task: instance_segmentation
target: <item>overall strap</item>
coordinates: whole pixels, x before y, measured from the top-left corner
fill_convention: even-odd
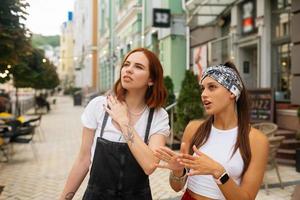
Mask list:
[[[147,125],[145,133],[144,141],[147,145],[148,143],[148,138],[149,134],[152,121],[154,112],[154,108],[151,108],[149,112],[148,118]]]
[[[151,108],[149,112],[148,118],[147,125],[145,133],[144,141],[147,145],[148,141],[148,138],[149,134],[152,121],[154,112],[154,108]],[[108,119],[108,115],[109,116],[107,112],[105,112],[104,118],[102,123],[100,135],[100,138],[102,138],[104,131],[104,129],[106,125]]]
[[[105,113],[102,124],[101,128],[100,137],[101,138],[102,138],[104,130],[105,127],[107,122],[108,116],[109,116],[107,112],[105,112]]]

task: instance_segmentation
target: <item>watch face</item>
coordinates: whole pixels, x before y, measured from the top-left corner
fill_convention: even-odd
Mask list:
[[[227,173],[226,173],[220,178],[220,182],[223,184],[225,184],[229,179],[229,177]]]

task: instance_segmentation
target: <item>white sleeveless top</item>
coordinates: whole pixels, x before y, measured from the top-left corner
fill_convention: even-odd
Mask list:
[[[207,155],[211,158],[219,163],[224,167],[231,178],[239,185],[241,181],[241,176],[244,165],[241,155],[238,149],[232,157],[232,153],[237,139],[238,127],[228,130],[221,130],[216,128],[212,126],[211,132],[209,137],[207,141],[204,145],[199,148],[199,150]],[[195,193],[209,198],[216,199],[225,199],[222,193],[214,179],[212,175],[197,175],[193,176],[189,176],[187,180],[187,186],[191,191]]]

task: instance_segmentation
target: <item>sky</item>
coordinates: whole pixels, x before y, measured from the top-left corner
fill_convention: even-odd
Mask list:
[[[27,9],[28,14],[27,19],[25,22],[26,26],[34,33],[38,34],[47,35],[47,36],[60,34],[60,28],[63,22],[67,21],[68,11],[74,11],[74,0],[26,0],[31,5]]]

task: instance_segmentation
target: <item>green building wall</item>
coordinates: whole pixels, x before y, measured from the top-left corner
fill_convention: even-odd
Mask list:
[[[185,36],[171,34],[163,38],[158,39],[159,32],[157,32],[152,34],[151,43],[146,47],[157,54],[160,59],[164,69],[164,76],[170,76],[174,84],[174,92],[179,93],[181,87],[181,83],[184,77],[186,66],[186,40]],[[129,38],[130,36],[138,34],[142,35],[143,21],[144,23],[144,31],[152,31],[151,27],[152,15],[152,0],[139,0],[136,2],[140,5],[144,4],[144,16],[140,13],[138,14],[135,22],[127,26],[122,32],[117,35],[114,33],[116,16],[115,9],[120,8],[127,9],[123,5],[129,0],[111,0],[108,5],[109,9],[104,12],[110,12],[109,17],[109,27],[104,27],[100,25],[101,29],[108,28],[110,32],[109,36],[110,40],[114,40],[118,36],[120,41],[125,41],[125,38]],[[100,63],[100,87],[102,92],[112,87],[113,81],[113,75],[118,72],[111,71],[117,67],[112,65],[107,57],[106,59]],[[117,50],[116,51],[118,44],[110,43],[106,56],[113,53],[113,51],[117,52],[118,60],[116,63],[120,63],[124,55],[130,50],[137,47],[143,46],[141,39],[137,40],[134,38],[130,47],[131,49],[123,49],[121,54],[121,49]],[[162,8],[167,8],[171,9],[171,15],[184,15],[184,11],[182,9],[182,4],[181,0],[162,0]],[[99,21],[103,23],[104,21],[100,19]],[[107,16],[103,13],[102,17]]]
[[[186,48],[185,50],[186,45],[186,41],[184,36],[177,36],[173,35],[160,40],[160,56],[159,56],[163,66],[164,70],[164,74],[165,76],[169,76],[171,77],[174,84],[174,92],[177,93],[179,92],[181,87],[181,83],[184,78],[185,71],[186,67]]]

